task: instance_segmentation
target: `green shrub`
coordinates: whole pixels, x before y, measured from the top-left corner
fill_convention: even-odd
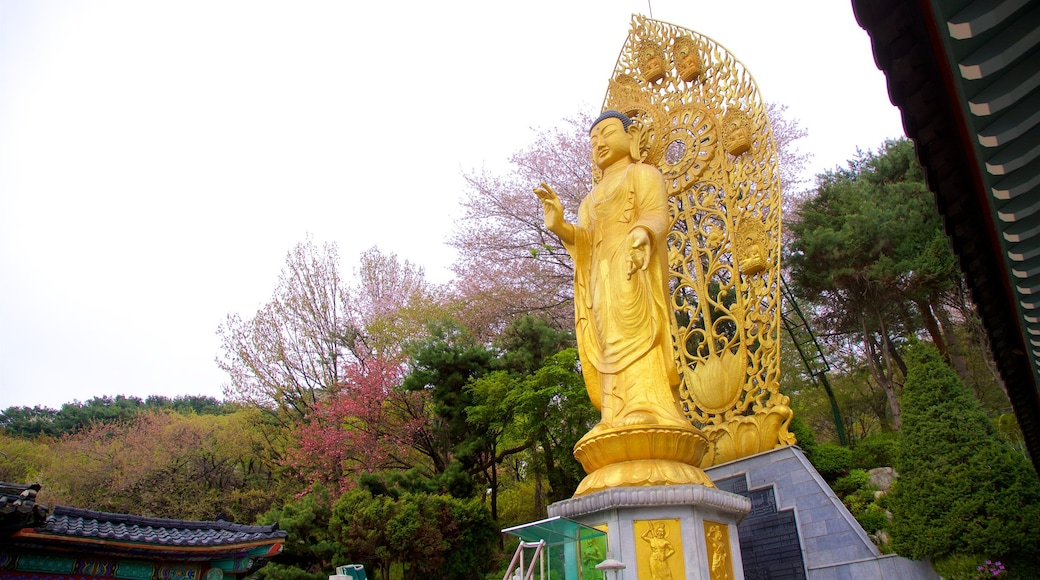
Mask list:
[[[889,517],[885,510],[876,503],[868,503],[864,508],[853,515],[867,533],[875,535],[878,531],[888,529]]]
[[[981,580],[995,578],[999,578],[1003,580],[1036,580],[1039,571],[1033,564],[1019,560],[1013,560],[1006,562],[989,558],[975,554],[955,554],[933,561],[933,568],[946,580]]]
[[[890,467],[895,465],[895,457],[899,442],[899,434],[895,432],[879,432],[868,435],[858,442],[852,450],[852,467],[867,470],[878,467]]]
[[[824,442],[817,445],[809,457],[810,461],[823,478],[829,482],[833,482],[839,477],[848,473],[852,465],[852,451],[835,443]]]
[[[816,446],[815,435],[811,428],[799,415],[795,415],[789,424],[789,432],[795,435],[797,441],[797,445],[804,451],[807,456],[810,456]]]
[[[339,545],[341,560],[365,564],[366,570],[378,570],[385,579],[391,568],[400,564],[408,576],[463,579],[482,578],[492,562],[498,531],[486,507],[478,499],[464,500],[445,495],[421,493],[406,493],[398,497],[374,495],[365,490],[355,490],[342,495],[334,506],[329,528]]]
[[[261,568],[254,576],[260,580],[326,580],[335,567],[337,545],[330,536],[328,527],[331,514],[332,502],[326,490],[319,483],[312,492],[290,501],[259,516],[258,523],[266,525],[276,523],[289,534],[289,538],[277,560]]]
[[[938,574],[944,579],[949,580],[972,580],[979,578],[978,567],[985,561],[984,557],[973,554],[955,554],[942,558],[936,559],[933,563],[933,567]]]
[[[838,497],[843,497],[864,489],[868,487],[870,477],[868,472],[862,469],[853,469],[848,474],[837,479],[831,486],[832,489]]]

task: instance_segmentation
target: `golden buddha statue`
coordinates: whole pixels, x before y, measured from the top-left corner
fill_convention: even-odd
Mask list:
[[[561,240],[574,261],[576,335],[584,379],[592,403],[601,411],[601,421],[576,445],[576,455],[590,475],[575,495],[610,486],[710,482],[699,470],[684,464],[696,465],[706,446],[703,435],[691,425],[679,406],[678,378],[670,326],[666,237],[671,226],[665,182],[659,169],[640,160],[638,129],[623,113],[607,110],[591,125],[592,160],[602,172],[602,177],[580,204],[577,223],[565,222],[562,202],[545,182],[533,190],[543,203],[545,226]],[[663,447],[673,448],[675,457],[661,457],[654,454]],[[594,478],[593,471],[610,466]],[[668,468],[666,464],[677,461],[682,464]]]
[[[787,428],[792,416],[788,397],[779,392],[780,264],[780,192],[778,159],[764,103],[750,74],[736,58],[715,41],[691,30],[634,14],[630,32],[610,79],[602,109],[607,111],[589,128],[596,185],[582,202],[575,224],[565,222],[562,203],[545,183],[534,190],[542,200],[547,228],[558,236],[574,260],[576,330],[583,373],[590,398],[601,413],[600,422],[576,444],[574,452],[588,474],[575,496],[613,487],[699,483],[713,485],[700,469],[796,442]]]
[[[543,202],[546,227],[560,238],[574,260],[576,330],[585,381],[592,403],[601,410],[602,420],[592,431],[618,426],[664,424],[689,426],[689,421],[679,409],[677,389],[679,378],[674,360],[668,305],[666,236],[671,226],[664,180],[658,168],[638,161],[638,139],[633,139],[634,126],[626,115],[608,110],[593,125],[590,132],[593,160],[603,173],[601,180],[581,202],[576,225],[564,221],[562,203],[550,187],[544,183],[534,190]]]

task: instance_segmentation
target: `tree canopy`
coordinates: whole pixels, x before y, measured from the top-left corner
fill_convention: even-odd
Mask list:
[[[874,380],[887,395],[891,420],[897,428],[900,422],[898,392],[906,373],[899,346],[919,329],[927,329],[935,343],[943,347],[953,333],[948,297],[959,291],[959,273],[910,140],[889,141],[877,152],[862,152],[844,168],[819,176],[815,194],[804,202],[790,223],[791,241],[787,261],[794,287],[800,296],[816,307],[816,318],[830,333],[852,337]]]
[[[289,254],[272,299],[249,320],[232,313],[218,330],[223,352],[216,362],[230,377],[224,393],[232,399],[275,412],[271,415],[286,424],[307,419],[325,393],[336,388],[344,381],[343,370],[352,363],[364,364],[375,356],[383,360],[400,360],[404,338],[421,336],[427,320],[441,311],[440,289],[426,281],[422,268],[373,248],[362,254],[354,285],[340,274],[338,249],[330,243],[318,248],[311,240],[297,245]]]
[[[220,401],[212,397],[188,395],[172,398],[156,395],[150,396],[143,400],[138,397],[129,397],[119,395],[95,397],[83,402],[76,401],[63,404],[59,410],[39,406],[31,407],[9,407],[0,413],[0,426],[7,435],[22,437],[50,436],[55,437],[74,434],[93,425],[123,422],[143,411],[172,410],[181,413],[192,413],[210,415],[220,415],[234,412],[234,405]]]

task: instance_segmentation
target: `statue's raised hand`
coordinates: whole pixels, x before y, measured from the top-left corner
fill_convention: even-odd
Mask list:
[[[550,186],[543,182],[532,190],[542,202],[544,213],[544,221],[547,228],[557,234],[564,224],[564,212],[562,203],[558,196]]]

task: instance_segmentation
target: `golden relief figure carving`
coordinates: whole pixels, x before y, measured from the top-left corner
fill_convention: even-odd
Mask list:
[[[667,239],[676,365],[681,377],[680,394],[686,416],[712,440],[699,465],[705,467],[796,442],[787,427],[792,416],[787,397],[779,393],[779,291],[780,195],[778,158],[765,108],[751,75],[735,57],[711,39],[688,29],[634,15],[630,32],[611,79],[627,79],[626,91],[609,91],[603,105],[628,114],[644,130],[647,154],[644,162],[660,168],[668,190],[671,225]],[[671,46],[671,69],[655,82],[643,75],[645,46]]]
[[[733,568],[729,540],[729,530],[725,524],[704,520],[704,526],[710,578],[714,580],[730,580],[733,576]]]
[[[642,526],[643,531],[640,537],[642,541],[637,547],[637,557],[638,577],[653,580],[669,580],[685,578],[685,568],[683,562],[679,520],[654,520],[650,521],[634,521],[637,533]],[[670,538],[674,538],[679,546],[675,546]]]

